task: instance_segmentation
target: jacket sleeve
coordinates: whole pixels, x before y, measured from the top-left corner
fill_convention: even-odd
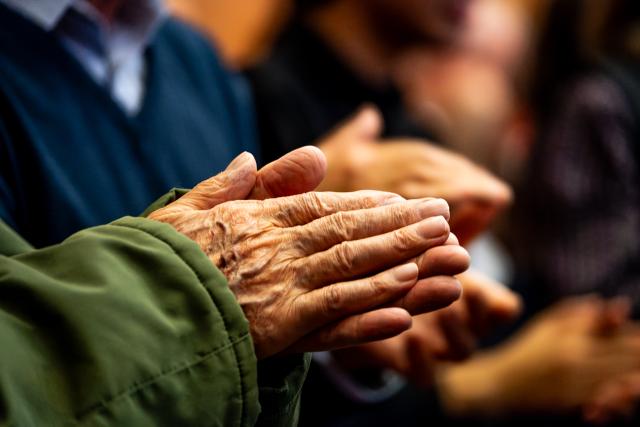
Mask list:
[[[255,424],[259,411],[256,362],[247,322],[221,274],[195,244],[166,225],[140,218],[125,218],[111,224],[82,231],[56,246],[0,258],[0,425],[33,426],[81,425],[94,426],[120,425],[151,426],[247,426]]]
[[[257,423],[258,426],[279,427],[297,425],[300,405],[300,395],[311,361],[311,353],[300,355],[294,355],[284,358],[267,359],[258,363],[258,375],[259,402],[261,408]],[[146,216],[152,212],[173,202],[185,194],[190,190],[175,188],[158,199],[145,210],[141,215]]]

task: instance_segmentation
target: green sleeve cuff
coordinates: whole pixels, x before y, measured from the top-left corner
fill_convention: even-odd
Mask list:
[[[189,189],[174,188],[153,202],[140,216],[142,217],[146,217],[154,211],[166,206],[171,203],[177,200],[189,191]]]
[[[225,314],[226,322],[230,328],[227,328],[231,339],[248,334],[249,330],[248,322],[234,295],[228,287],[226,277],[212,264],[210,260],[195,242],[178,232],[167,224],[143,218],[133,217],[125,217],[113,222],[112,225],[123,226],[142,231],[168,244],[173,250],[196,274],[201,282],[207,289],[217,308]],[[178,194],[179,190],[174,190],[163,197],[172,194]]]
[[[231,345],[241,382],[239,387],[242,404],[242,412],[239,425],[248,426],[254,425],[259,411],[257,377],[257,361],[249,330],[249,324],[241,308],[232,292],[228,287],[226,278],[211,262],[198,245],[166,224],[144,218],[126,217],[115,221],[112,225],[128,227],[144,232],[168,244],[178,256],[193,270],[213,301],[215,307],[222,317],[228,341]],[[162,207],[161,203],[169,203],[182,195],[187,190],[173,190],[152,206]]]
[[[258,419],[258,426],[288,427],[297,425],[299,416],[301,391],[311,362],[311,353],[293,355],[281,358],[269,358],[258,362],[258,373],[259,399],[262,410]]]

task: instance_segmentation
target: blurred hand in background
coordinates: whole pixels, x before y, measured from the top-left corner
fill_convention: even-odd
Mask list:
[[[629,302],[623,299],[607,301],[595,296],[568,299],[553,306],[534,318],[510,340],[495,349],[487,351],[465,364],[451,367],[442,373],[438,384],[447,411],[458,416],[479,415],[498,417],[525,413],[567,414],[586,408],[586,414],[595,419],[605,413],[609,395],[619,395],[616,381],[640,370],[640,325],[628,320]],[[617,412],[612,409],[609,414]]]
[[[373,108],[367,106],[318,144],[327,157],[328,163],[327,175],[318,189],[338,191],[355,191],[361,189],[372,189],[394,192],[408,198],[437,197],[447,200],[451,207],[451,220],[452,230],[460,240],[461,244],[465,244],[487,227],[497,214],[511,202],[512,192],[507,184],[462,156],[418,139],[395,139],[383,141],[379,139],[383,124],[380,114]]]

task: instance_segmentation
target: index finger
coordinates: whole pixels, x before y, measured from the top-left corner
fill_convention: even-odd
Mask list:
[[[316,219],[342,211],[347,211],[372,208],[405,201],[402,197],[394,193],[369,190],[348,193],[326,192],[311,192],[300,195],[264,200],[262,206],[266,214],[272,216],[276,226],[289,227],[307,224]]]
[[[474,271],[468,271],[459,275],[458,278],[462,285],[464,290],[463,298],[469,311],[471,318],[474,319],[473,326],[480,332],[491,329],[498,325],[512,321],[520,314],[522,307],[522,303],[520,297],[515,293],[502,284],[484,275]]]

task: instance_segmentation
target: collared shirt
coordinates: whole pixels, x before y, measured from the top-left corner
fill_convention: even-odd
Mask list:
[[[0,0],[0,1],[23,15],[45,30],[58,36],[67,49],[97,83],[104,87],[128,114],[133,115],[139,111],[143,101],[146,78],[146,66],[144,58],[144,50],[162,20],[166,15],[162,0],[128,0],[124,2],[113,22],[107,22],[101,14],[86,0]]]

